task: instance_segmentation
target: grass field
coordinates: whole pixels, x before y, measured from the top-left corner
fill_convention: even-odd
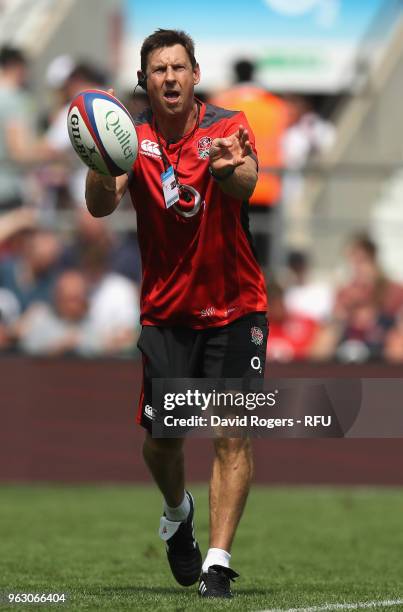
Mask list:
[[[163,544],[157,536],[161,504],[158,492],[145,486],[75,487],[49,486],[1,486],[0,494],[0,591],[37,592],[68,592],[69,608],[75,610],[184,610],[257,610],[279,608],[283,610],[334,603],[348,603],[403,599],[403,494],[401,490],[363,489],[337,490],[325,488],[254,488],[233,551],[233,567],[242,574],[234,589],[236,596],[231,602],[199,601],[195,586],[184,590],[174,582],[167,565]],[[206,486],[191,487],[196,497],[196,528],[202,551],[206,551],[208,527]],[[10,607],[5,605],[0,609],[50,609],[32,605]],[[403,610],[403,604],[389,609]],[[54,604],[51,609],[64,609]]]

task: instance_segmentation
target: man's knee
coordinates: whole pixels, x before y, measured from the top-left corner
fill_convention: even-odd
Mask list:
[[[252,457],[251,448],[251,443],[249,438],[232,438],[220,437],[214,439],[214,445],[216,457],[222,462],[229,462],[233,463],[238,457],[243,456]]]

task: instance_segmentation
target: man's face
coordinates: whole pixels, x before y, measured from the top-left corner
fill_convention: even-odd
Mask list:
[[[347,252],[347,260],[354,279],[358,281],[371,284],[375,282],[379,274],[378,268],[376,262],[373,257],[358,245],[351,245]]]
[[[20,62],[11,65],[9,69],[12,74],[13,74],[14,82],[16,82],[18,87],[25,87],[28,83],[28,66],[24,63]]]
[[[72,272],[67,272],[58,279],[55,292],[55,304],[56,310],[61,318],[67,321],[76,322],[84,318],[88,311],[87,290],[87,286],[84,278],[80,273]]]
[[[154,111],[159,112],[173,116],[182,114],[190,108],[193,101],[194,86],[200,82],[200,71],[198,65],[193,69],[185,48],[181,44],[155,50],[149,54],[147,65],[147,92]]]

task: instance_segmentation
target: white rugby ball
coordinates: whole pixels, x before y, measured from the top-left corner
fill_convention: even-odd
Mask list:
[[[69,108],[67,124],[69,136],[74,149],[82,161],[90,168],[104,175],[118,176],[130,171],[137,156],[138,141],[133,119],[128,111],[117,98],[104,91],[91,89],[83,91],[74,98]]]

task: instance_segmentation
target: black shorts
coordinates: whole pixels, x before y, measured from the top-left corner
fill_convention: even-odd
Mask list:
[[[143,355],[143,383],[136,421],[152,433],[152,378],[159,378],[264,378],[268,326],[265,312],[255,312],[238,319],[228,325],[200,330],[183,327],[170,327],[144,326],[138,342],[138,347]]]

